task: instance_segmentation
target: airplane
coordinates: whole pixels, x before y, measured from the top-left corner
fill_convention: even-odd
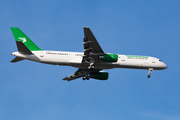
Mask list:
[[[17,56],[10,62],[15,63],[24,60],[28,60],[36,62],[54,65],[70,66],[78,68],[78,70],[74,73],[68,76],[63,79],[64,80],[70,81],[82,77],[83,80],[88,80],[91,78],[99,80],[107,80],[109,76],[109,72],[101,71],[104,69],[122,68],[139,69],[143,69],[148,70],[148,76],[146,77],[150,78],[151,76],[151,71],[154,70],[162,70],[167,68],[167,65],[159,59],[154,57],[137,55],[125,55],[109,53],[105,53],[99,44],[89,27],[84,27],[84,38],[83,40],[84,52],[74,52],[58,51],[42,50],[31,41],[19,28],[15,27],[11,27],[11,30],[13,34],[16,41],[18,51],[16,52],[10,53],[15,56]]]

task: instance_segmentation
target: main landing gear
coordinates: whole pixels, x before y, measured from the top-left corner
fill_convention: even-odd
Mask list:
[[[153,69],[154,68],[149,68],[148,72],[148,76],[146,77],[150,78],[151,76],[151,72]]]
[[[89,70],[85,71],[85,75],[81,78],[84,80],[89,80],[90,78],[89,71],[87,71]]]
[[[89,80],[91,78],[88,76],[85,77],[85,76],[81,79],[86,80],[86,79]]]
[[[89,70],[94,70],[94,61],[95,63],[94,59],[90,59],[90,66],[86,69]]]
[[[90,66],[86,69],[89,70],[94,70],[94,66]]]
[[[95,60],[94,62],[94,59],[90,59],[89,64],[89,68],[88,66],[85,72],[85,76],[81,78],[84,80],[89,80],[90,78],[89,72],[95,69],[94,64]]]

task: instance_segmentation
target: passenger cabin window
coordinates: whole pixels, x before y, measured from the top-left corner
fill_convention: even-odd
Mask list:
[[[82,54],[75,54],[75,56],[82,56]]]

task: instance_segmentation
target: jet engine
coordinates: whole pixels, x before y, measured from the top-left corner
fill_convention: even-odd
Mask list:
[[[102,54],[104,55],[100,55],[99,54],[98,59],[106,62],[117,62],[118,58],[118,55],[116,54]]]
[[[100,80],[107,80],[108,79],[108,75],[109,73],[102,71],[99,72],[90,74],[90,78],[92,78]]]

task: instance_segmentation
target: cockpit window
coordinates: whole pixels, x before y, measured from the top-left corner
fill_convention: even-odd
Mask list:
[[[158,60],[161,62],[162,62],[162,60]]]

